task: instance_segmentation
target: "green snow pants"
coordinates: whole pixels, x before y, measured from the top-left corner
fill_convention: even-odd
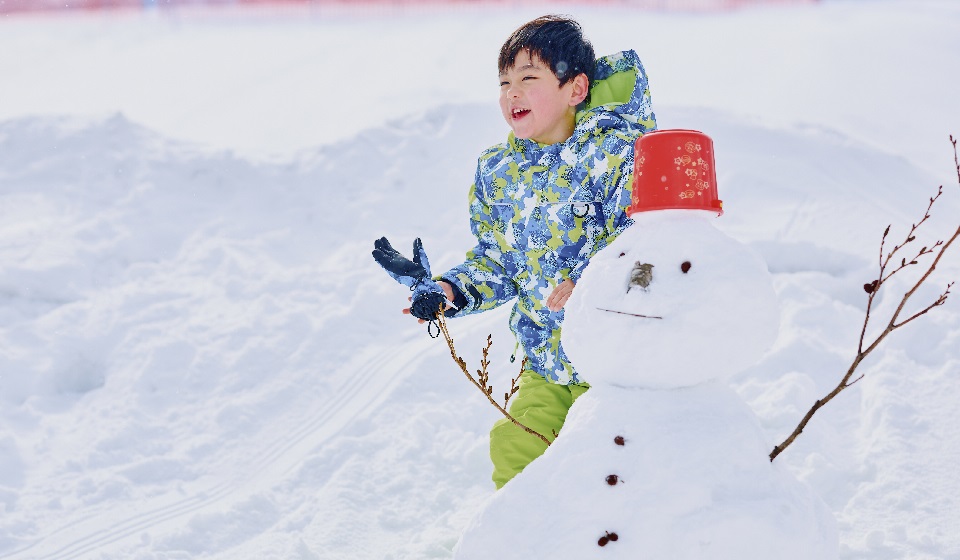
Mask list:
[[[509,409],[510,414],[520,422],[553,441],[555,432],[559,433],[569,409],[575,400],[590,387],[586,384],[560,385],[548,382],[543,376],[526,369],[519,380],[519,388]],[[492,478],[498,490],[546,450],[547,446],[540,438],[528,433],[504,417],[495,423],[490,433],[490,454],[494,467]]]

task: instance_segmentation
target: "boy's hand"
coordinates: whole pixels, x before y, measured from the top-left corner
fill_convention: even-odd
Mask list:
[[[415,239],[413,246],[413,260],[408,259],[394,249],[386,238],[383,237],[375,241],[372,253],[374,258],[388,274],[398,282],[412,289],[419,282],[430,274],[428,261],[422,247],[422,243],[419,238]]]
[[[454,309],[453,303],[455,296],[454,297],[453,287],[445,281],[441,280],[436,283],[442,288],[447,300],[445,303],[444,311]],[[402,314],[413,315],[410,308],[406,308],[402,309]],[[425,323],[428,321],[419,317],[418,323]],[[407,300],[412,301],[412,296]]]
[[[560,311],[564,306],[570,297],[572,293],[575,283],[568,278],[556,286],[551,293],[546,302],[548,309],[554,312]]]
[[[406,312],[422,320],[433,320],[438,312],[443,310],[446,297],[445,290],[430,278],[430,268],[428,260],[419,237],[413,243],[413,260],[407,259],[392,247],[387,239],[383,237],[375,241],[375,248],[372,253],[375,260],[385,269],[388,274],[401,284],[409,287],[414,292],[411,297],[412,305]]]

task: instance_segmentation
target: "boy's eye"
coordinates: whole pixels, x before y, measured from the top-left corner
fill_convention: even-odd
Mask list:
[[[502,87],[506,85],[509,85],[509,82],[507,81],[501,81],[500,84],[501,88]]]
[[[536,76],[526,76],[522,79],[525,80],[531,80],[536,79]]]

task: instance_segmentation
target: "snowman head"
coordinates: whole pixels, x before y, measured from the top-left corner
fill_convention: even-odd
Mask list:
[[[713,215],[689,209],[634,213],[635,223],[592,259],[567,303],[561,341],[573,364],[587,383],[656,388],[680,387],[725,378],[756,362],[776,339],[779,323],[777,300],[766,265],[751,250],[713,227]]]

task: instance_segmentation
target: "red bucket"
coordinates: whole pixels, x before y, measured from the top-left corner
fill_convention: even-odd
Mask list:
[[[638,212],[667,209],[687,209],[712,211],[722,215],[722,202],[718,197],[713,144],[711,138],[697,130],[669,129],[650,132],[640,137],[635,144],[635,157],[634,180],[631,205],[627,210],[628,215]]]

